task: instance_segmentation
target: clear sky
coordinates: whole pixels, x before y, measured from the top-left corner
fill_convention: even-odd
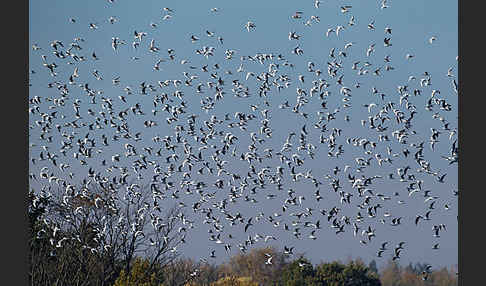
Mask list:
[[[249,132],[258,132],[262,116],[259,111],[268,108],[273,135],[259,149],[271,148],[278,152],[290,131],[299,135],[302,127],[306,123],[310,141],[319,148],[315,160],[307,159],[300,173],[309,170],[324,184],[319,187],[323,200],[317,202],[313,199],[315,188],[309,182],[293,183],[289,177],[284,182],[283,191],[278,193],[273,185],[253,196],[259,203],[241,201],[227,208],[232,212],[240,211],[246,218],[264,211],[266,217],[280,211],[289,187],[307,198],[302,206],[316,209],[309,220],[321,220],[322,229],[317,232],[318,240],[307,239],[309,231],[302,226],[303,239],[295,239],[292,234],[263,221],[254,224],[250,232],[277,236],[276,246],[295,246],[296,252],[303,252],[314,262],[360,257],[366,261],[375,259],[379,265],[391,257],[392,249],[377,259],[376,253],[382,242],[389,241],[390,249],[401,241],[407,241],[400,263],[427,262],[437,266],[457,265],[457,198],[452,194],[457,188],[457,164],[450,165],[440,156],[448,156],[452,141],[440,121],[431,117],[436,112],[448,122],[451,130],[457,127],[457,98],[447,73],[450,67],[457,80],[457,1],[430,0],[386,1],[388,8],[381,9],[381,1],[351,1],[323,0],[317,10],[313,0],[297,1],[123,1],[29,1],[29,47],[36,43],[42,50],[31,50],[29,57],[31,86],[29,97],[59,97],[56,88],[47,88],[48,83],[56,81],[67,82],[75,67],[79,68],[78,84],[89,83],[90,88],[103,91],[96,105],[90,104],[82,88],[70,84],[69,102],[55,110],[67,118],[58,118],[54,125],[74,120],[73,101],[80,99],[81,122],[92,120],[87,110],[101,111],[101,96],[112,99],[116,110],[122,110],[139,103],[147,115],[129,119],[132,133],[140,132],[143,140],[136,143],[139,149],[156,145],[150,138],[174,133],[166,123],[167,113],[160,112],[157,118],[151,116],[152,97],[138,94],[141,81],[157,86],[157,81],[184,79],[183,72],[198,76],[207,93],[197,95],[192,87],[182,86],[189,113],[199,114],[198,125],[214,114],[221,120],[226,113],[244,112],[257,114],[257,120],[249,125],[247,133],[237,129],[221,128],[226,132],[232,131],[238,138],[238,154],[248,151]],[[351,187],[344,172],[338,173],[343,190],[354,194],[351,205],[342,205],[325,178],[337,165],[342,170],[346,164],[357,178],[355,157],[371,157],[363,153],[362,148],[347,144],[345,139],[351,137],[367,138],[379,144],[374,152],[388,158],[386,145],[400,155],[390,164],[378,165],[375,158],[363,174],[367,176],[380,175],[384,178],[373,183],[372,189],[393,199],[385,201],[375,198],[383,207],[378,218],[365,220],[361,227],[373,226],[378,234],[366,246],[359,243],[361,236],[353,237],[352,224],[338,236],[318,210],[340,206],[343,215],[355,218],[361,199]],[[378,109],[386,102],[393,101],[400,110],[398,89],[399,85],[409,85],[410,101],[417,109],[412,125],[417,134],[409,138],[410,143],[424,141],[424,157],[431,163],[432,169],[447,175],[443,183],[437,182],[437,178],[415,171],[418,167],[412,155],[406,158],[401,154],[403,149],[416,150],[393,139],[392,132],[398,129],[394,123],[386,133],[392,142],[378,142],[378,133],[360,124],[370,116],[364,104],[376,103]],[[288,100],[292,107],[296,102],[296,88],[301,87],[308,92],[312,81],[319,78],[306,70],[309,61],[322,71],[321,77],[330,83],[327,113],[339,108],[338,118],[327,126],[343,130],[337,145],[343,144],[345,152],[339,159],[327,157],[327,144],[319,144],[319,130],[313,128],[321,107],[319,98],[313,97],[303,109],[310,116],[307,121],[289,109],[279,109],[278,105]],[[243,64],[245,72],[237,73],[241,56],[253,56],[258,53],[280,54],[295,67],[280,65],[278,74],[287,74],[291,79],[290,87],[278,93],[273,89],[268,96],[269,108],[258,95],[255,77],[245,80],[248,71],[257,75],[268,70],[268,61],[264,65],[246,60]],[[108,148],[101,145],[101,133],[112,136],[113,130],[89,130],[103,152],[89,160],[86,168],[73,158],[72,151],[58,160],[70,163],[75,174],[74,183],[81,180],[89,167],[102,171],[101,161],[104,157],[110,164],[112,154],[123,154],[126,141],[112,142]],[[428,207],[422,192],[409,196],[406,188],[408,184],[388,179],[388,174],[408,166],[437,200],[430,220],[414,225],[416,214],[424,214]],[[196,223],[196,227],[188,236],[188,244],[179,250],[183,255],[196,258],[210,255],[208,249],[217,249],[217,262],[227,258],[224,248],[207,240],[208,225]],[[200,67],[207,64],[212,73],[215,62],[221,66],[217,73],[225,80],[225,97],[207,114],[198,105],[202,96],[213,96],[204,83],[212,79]],[[343,62],[344,85],[352,89],[351,108],[344,108],[339,85],[327,73],[330,51],[334,47],[336,60]],[[61,40],[66,50],[75,37],[84,38],[79,53],[88,60],[68,66],[68,60],[56,58],[50,43],[55,40]],[[36,144],[29,152],[31,158],[38,157],[43,145],[48,145],[52,153],[60,149],[62,137],[52,131],[53,143],[39,140],[40,131],[35,122],[42,119],[36,114],[31,116],[30,142]],[[447,112],[435,107],[433,113],[424,107],[433,89],[441,92],[434,97],[446,99],[453,109]],[[233,97],[231,83],[235,78],[250,88],[251,98]],[[246,175],[248,164],[228,156],[226,169]],[[356,61],[372,63],[369,74],[360,76],[350,67]],[[46,161],[38,161],[29,171],[37,174],[45,165],[59,176],[68,177]],[[42,64],[41,55],[46,55],[49,63],[56,62],[58,75],[53,78]],[[428,145],[432,127],[443,132],[433,152]],[[236,241],[247,237],[240,225],[226,228],[233,233]],[[194,52],[204,46],[215,48],[214,56],[206,58]],[[138,49],[133,49],[134,31],[147,33]],[[432,225],[445,224],[447,228],[438,239],[433,236]],[[277,156],[257,166],[270,166],[273,172],[280,162]],[[129,85],[135,94],[127,96],[126,104],[117,99]],[[116,51],[111,48],[112,36],[127,42]],[[419,83],[425,72],[431,75],[431,86],[421,87]],[[340,25],[346,28],[339,33],[326,37],[326,31]],[[190,206],[198,197],[183,194],[181,199]],[[155,120],[160,125],[146,129],[142,123],[148,119]],[[149,52],[148,47],[152,38],[160,49],[158,53]],[[385,71],[385,55],[390,56],[394,70]],[[386,95],[384,102],[370,91],[374,87]],[[390,226],[392,217],[403,217],[401,226]],[[291,224],[289,213],[300,210],[294,207],[280,218]],[[346,51],[347,57],[337,56],[346,43],[353,43]],[[250,20],[257,27],[249,33],[243,26]],[[47,108],[52,104],[44,101],[40,106],[41,112],[53,112]],[[375,43],[373,56],[366,57],[366,48]],[[297,45],[305,52],[300,56],[290,53]],[[233,59],[225,59],[225,50],[235,50]],[[176,60],[169,61],[168,48],[175,50]],[[288,40],[289,31],[301,36],[299,40]],[[319,16],[320,22],[313,20],[309,26],[303,24],[312,16]],[[163,59],[158,72],[152,69],[157,59]],[[76,131],[82,139],[88,132],[86,127]],[[392,47],[384,47],[384,37],[391,38]],[[122,158],[121,163],[130,168],[131,158]],[[96,80],[92,73],[96,69],[104,80]],[[422,89],[422,96],[412,96],[415,88]],[[302,19],[290,18],[297,11],[302,12]],[[377,67],[382,67],[380,76],[371,74]],[[347,13],[342,13],[340,6],[352,6]],[[276,199],[266,200],[268,193],[276,193]],[[113,86],[112,79],[118,76],[121,84]],[[213,183],[217,178],[208,176],[201,178]],[[250,104],[261,106],[256,112],[251,111]],[[193,44],[189,38],[193,35],[201,39]],[[384,34],[385,27],[392,28],[392,35]],[[228,196],[220,191],[216,201]],[[432,250],[432,245],[439,242],[440,250]],[[298,79],[299,74],[306,76],[303,84]],[[347,25],[352,15],[356,25]],[[375,31],[366,27],[374,21]],[[206,30],[214,33],[215,37],[207,37]],[[389,219],[382,216],[385,212],[393,214]],[[117,19],[112,25],[108,20],[111,16]],[[171,14],[163,10],[164,6],[172,9]],[[96,24],[98,29],[90,29],[90,23]],[[162,20],[166,14],[173,15],[170,19]],[[210,160],[211,155],[208,149],[204,154]],[[378,221],[383,218],[387,220],[385,226]],[[346,114],[350,117],[349,123],[343,120]],[[184,66],[179,62],[184,59],[189,61]],[[357,81],[362,85],[359,89],[354,87]],[[99,60],[91,59],[94,51]],[[217,40],[220,35],[223,39],[223,45]],[[418,79],[408,82],[411,75]],[[198,223],[201,218],[192,214]],[[429,44],[430,37],[437,38]],[[234,244],[232,254],[238,249]],[[231,69],[232,75],[224,74]]]

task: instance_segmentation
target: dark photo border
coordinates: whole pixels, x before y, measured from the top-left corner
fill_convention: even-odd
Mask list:
[[[28,1],[19,1],[5,2],[3,7],[4,15],[2,22],[5,34],[3,49],[3,65],[2,80],[4,87],[2,91],[4,102],[0,105],[3,107],[2,118],[4,129],[2,139],[3,161],[6,165],[2,168],[3,172],[2,203],[3,230],[1,231],[3,251],[3,272],[2,285],[29,285],[28,270],[28,231],[27,206],[28,176],[28,149],[28,95],[29,47],[28,22],[29,18]]]
[[[478,131],[483,130],[481,116],[484,112],[483,98],[480,86],[483,80],[483,74],[472,58],[482,53],[483,49],[474,38],[478,21],[484,15],[475,15],[483,12],[474,6],[472,2],[458,0],[459,10],[458,18],[459,32],[458,38],[459,64],[459,116],[459,144],[460,152],[458,182],[459,186],[458,247],[459,285],[478,285],[478,281],[482,281],[485,277],[480,277],[483,266],[480,260],[484,249],[479,249],[485,240],[480,229],[485,223],[481,223],[484,200],[484,193],[478,180],[482,175],[484,169],[481,165],[483,158],[481,148],[485,145],[481,142],[482,136]]]

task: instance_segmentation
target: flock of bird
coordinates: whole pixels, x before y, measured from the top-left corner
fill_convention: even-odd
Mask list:
[[[356,41],[344,41],[346,31],[361,26],[351,4],[338,7],[345,24],[322,29],[323,19],[318,16],[324,1],[315,0],[312,7],[316,14],[308,17],[302,10],[288,15],[296,28],[288,33],[288,40],[298,44],[289,51],[244,55],[244,50],[226,48],[222,36],[208,30],[204,35],[188,35],[187,44],[195,46],[194,61],[188,54],[184,57],[145,30],[134,30],[132,39],[111,38],[112,53],[118,53],[120,49],[132,49],[158,60],[146,72],[158,72],[170,63],[184,67],[183,75],[154,81],[147,80],[135,84],[116,75],[111,78],[100,68],[89,71],[85,62],[102,62],[102,58],[90,49],[88,41],[76,36],[71,43],[54,40],[46,47],[32,44],[33,51],[41,57],[43,66],[52,79],[47,85],[53,91],[46,95],[31,94],[29,99],[31,184],[41,185],[44,196],[57,186],[64,190],[64,204],[76,196],[84,196],[89,184],[96,184],[126,199],[150,191],[151,203],[139,209],[157,222],[163,205],[171,201],[189,212],[179,218],[185,226],[179,232],[188,232],[193,228],[207,228],[210,251],[205,259],[214,258],[221,248],[230,253],[233,248],[245,252],[255,244],[281,241],[284,245],[284,254],[294,255],[292,240],[319,240],[322,232],[354,236],[364,247],[380,237],[377,226],[396,228],[408,223],[420,231],[423,224],[432,226],[430,250],[440,249],[438,239],[447,228],[433,215],[436,209],[450,210],[451,202],[441,203],[458,195],[447,175],[435,166],[454,165],[458,160],[457,127],[452,126],[458,90],[454,66],[439,76],[449,78],[451,85],[440,90],[432,85],[432,75],[426,71],[411,76],[393,90],[385,90],[374,83],[397,68],[389,55],[380,58],[376,55],[377,43],[372,39],[364,52],[355,48]],[[306,59],[298,24],[322,31],[322,38],[337,37],[343,39],[342,47],[331,47],[323,63]],[[380,241],[381,247],[374,250],[375,256],[399,259],[409,245],[400,239],[394,248],[392,240]],[[392,48],[392,27],[379,31],[375,20],[362,23],[373,36],[381,32],[385,52]],[[394,216],[397,205],[424,199],[424,213]],[[162,8],[161,14],[162,23],[178,16],[172,8]],[[259,24],[249,20],[241,25],[241,33],[253,33]],[[420,121],[432,117],[430,134],[424,135]],[[81,188],[75,182],[83,171],[88,171]],[[92,87],[108,80],[110,90]],[[102,30],[102,24],[90,23],[87,29]],[[115,25],[122,20],[111,15],[107,23]],[[54,237],[50,243],[60,246],[64,240]],[[377,9],[384,10],[390,5],[384,0]],[[305,67],[305,72],[295,74],[296,66]],[[435,35],[427,41],[431,45],[439,41]],[[264,264],[272,264],[272,255],[267,255]],[[272,118],[286,118],[291,126]],[[405,54],[405,61],[413,61],[414,55]],[[368,80],[373,82],[370,90],[364,90]],[[156,29],[163,24],[151,22],[151,28]],[[144,230],[134,227],[133,231],[143,235]],[[223,13],[217,8],[212,8],[209,13]],[[199,66],[192,63],[202,60],[205,64]],[[395,184],[393,192],[385,184]],[[366,115],[356,120],[355,114]]]

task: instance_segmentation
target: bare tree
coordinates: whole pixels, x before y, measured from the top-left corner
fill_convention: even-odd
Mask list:
[[[146,274],[149,275],[171,263],[178,257],[177,247],[183,243],[186,229],[180,226],[187,222],[181,208],[176,205],[162,210],[158,203],[156,194],[134,183],[119,184],[105,183],[91,179],[82,181],[79,188],[69,185],[63,190],[48,192],[48,207],[39,220],[42,226],[37,226],[40,232],[36,241],[49,241],[48,245],[37,246],[37,250],[33,252],[32,265],[42,265],[31,275],[32,281],[52,270],[51,277],[56,271],[47,267],[54,264],[59,270],[55,281],[45,276],[48,285],[80,285],[111,285],[122,269],[130,274],[133,261],[137,256],[143,256],[151,262]]]

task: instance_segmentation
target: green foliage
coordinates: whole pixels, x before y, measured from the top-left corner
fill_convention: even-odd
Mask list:
[[[213,283],[209,284],[212,286],[257,286],[260,284],[256,282],[250,277],[242,277],[230,276],[226,276]]]
[[[345,267],[344,265],[338,262],[334,262],[330,263],[323,263],[317,266],[316,270],[316,274],[318,281],[319,281],[325,285],[340,285],[338,284],[344,281],[344,279],[343,272]]]
[[[149,274],[148,272],[150,265],[149,261],[145,259],[140,258],[136,258],[134,262],[130,273],[127,275],[123,269],[119,276],[116,280],[114,286],[157,286],[162,284],[157,283],[157,281],[155,273]]]
[[[353,286],[351,285],[374,286],[380,286],[381,284],[377,274],[370,271],[364,264],[352,262],[346,266],[343,272],[344,279],[344,284],[340,285],[346,285]]]
[[[377,274],[373,272],[361,262],[353,261],[346,265],[337,262],[327,263],[323,263],[317,266],[316,271],[316,277],[319,285],[340,286],[344,285],[348,286],[360,285],[367,286],[377,286],[381,285],[380,281]]]
[[[316,271],[316,276],[318,281],[324,285],[328,285],[332,286],[337,285],[341,285],[345,280],[343,272],[346,266],[338,262],[333,262],[331,263],[323,263],[317,266]]]
[[[300,257],[288,265],[286,267],[283,272],[282,276],[283,282],[282,280],[284,286],[316,285],[315,271],[312,264],[304,257]]]

